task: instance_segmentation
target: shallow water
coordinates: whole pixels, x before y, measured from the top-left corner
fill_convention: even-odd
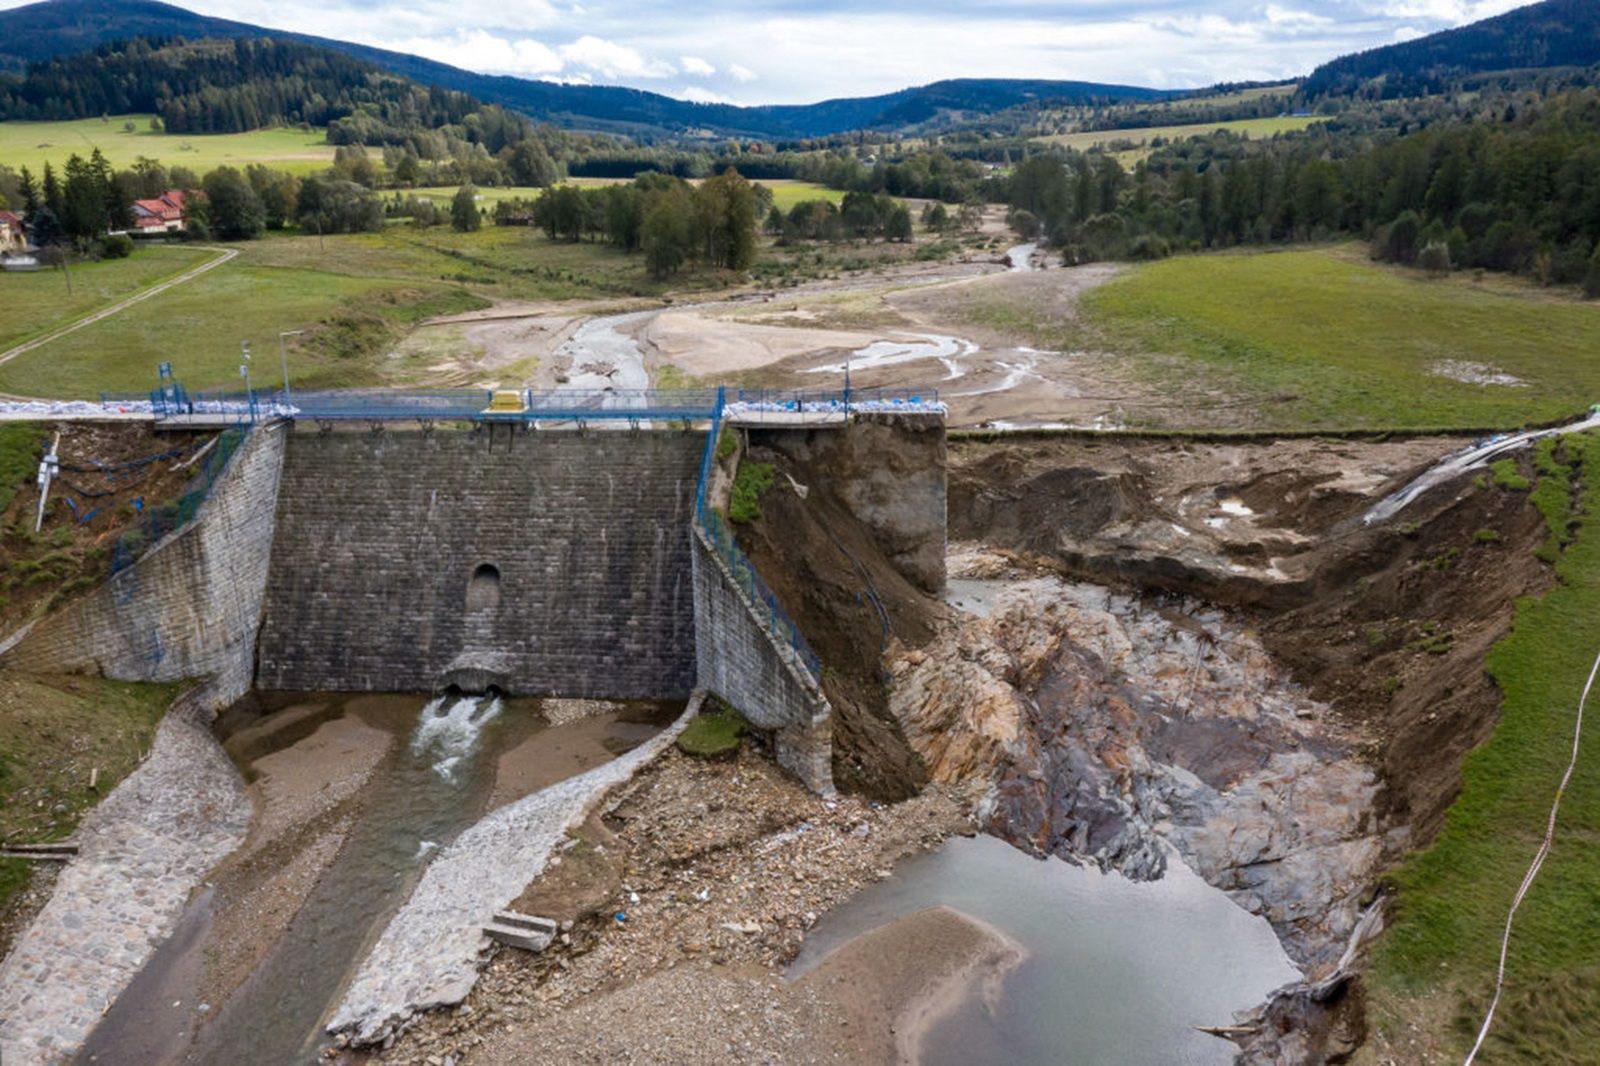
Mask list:
[[[451,697],[432,700],[416,712],[409,743],[393,752],[368,783],[366,805],[331,866],[323,874],[277,944],[213,1022],[201,1031],[193,1061],[221,1063],[235,1061],[245,1047],[261,1062],[310,1062],[323,1040],[321,1018],[361,958],[373,934],[405,898],[426,863],[425,841],[446,842],[476,819],[483,806],[491,775],[473,772],[481,758],[480,740],[499,718],[500,700],[489,697]]]
[[[1056,859],[1036,860],[993,837],[953,840],[937,851],[901,862],[891,877],[868,887],[843,906],[827,913],[807,938],[790,972],[796,976],[854,937],[927,906],[948,905],[991,924],[1021,944],[1031,953],[1008,977],[992,1014],[977,996],[934,1025],[924,1042],[923,1066],[971,1066],[992,1062],[1018,1066],[1158,1066],[1232,1063],[1234,1045],[1194,1030],[1193,1025],[1229,1025],[1234,1012],[1256,1006],[1274,989],[1300,978],[1267,923],[1243,910],[1172,856],[1167,877],[1144,884]]]
[[[275,753],[287,754],[329,720],[347,715],[389,732],[396,740],[363,789],[360,812],[335,857],[277,941],[227,1003],[196,1009],[205,985],[202,952],[229,948],[206,940],[215,903],[209,890],[190,904],[177,935],[165,942],[93,1034],[79,1061],[210,1064],[311,1062],[326,1042],[322,1021],[393,912],[403,903],[433,856],[487,810],[494,795],[504,803],[602,763],[653,736],[674,709],[671,705],[616,705],[617,710],[560,726],[546,725],[537,700],[460,696],[252,696],[220,717],[218,731],[229,736],[224,746],[249,778],[256,760]]]
[[[1011,247],[1006,254],[1009,269],[1014,272],[1030,272],[1035,269],[1031,259],[1037,248],[1037,242],[1021,244]]]

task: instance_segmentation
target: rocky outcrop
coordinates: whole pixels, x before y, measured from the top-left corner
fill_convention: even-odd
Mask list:
[[[1322,706],[1281,677],[1257,639],[1217,612],[1188,602],[1160,608],[1099,587],[1070,583],[1051,574],[1016,570],[993,556],[970,553],[953,557],[950,598],[964,613],[926,648],[897,656],[891,707],[937,781],[985,776],[994,783],[984,816],[989,831],[1036,852],[1092,861],[1140,880],[1162,876],[1168,847],[1175,847],[1191,867],[1246,908],[1269,918],[1297,962],[1313,968],[1336,956],[1358,915],[1360,895],[1373,878],[1383,850],[1371,818],[1379,788],[1373,770],[1351,754],[1353,744]]]

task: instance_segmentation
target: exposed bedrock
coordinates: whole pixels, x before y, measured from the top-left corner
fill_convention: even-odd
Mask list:
[[[996,783],[983,816],[989,831],[1037,853],[1089,860],[1137,879],[1160,877],[1172,847],[1203,877],[1273,923],[1298,963],[1313,967],[1338,955],[1384,851],[1371,810],[1379,788],[1374,770],[1350,755],[1354,738],[1316,701],[1282,677],[1256,637],[1194,601],[1159,609],[1126,595],[1014,567],[996,556],[973,552],[954,555],[950,597],[964,612],[928,646],[897,656],[891,706],[937,781],[989,776]]]
[[[1548,588],[1552,573],[1534,554],[1546,535],[1542,519],[1523,493],[1503,491],[1469,474],[1435,486],[1394,520],[1366,526],[1361,517],[1379,500],[1463,445],[1460,439],[1418,438],[1378,441],[1313,439],[1246,442],[1060,440],[1005,444],[965,442],[951,449],[950,536],[1045,562],[1064,575],[1159,600],[1191,597],[1227,609],[1238,626],[1253,629],[1279,669],[1359,731],[1361,756],[1378,769],[1384,785],[1376,810],[1385,823],[1409,827],[1416,847],[1431,839],[1458,788],[1460,758],[1492,730],[1500,695],[1481,665],[1487,649],[1508,630],[1516,598]]]

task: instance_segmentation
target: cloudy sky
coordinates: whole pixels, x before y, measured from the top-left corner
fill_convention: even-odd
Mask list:
[[[787,103],[882,92],[950,77],[1030,77],[1085,80],[1172,88],[1298,75],[1333,56],[1450,28],[1520,6],[1526,0],[914,0],[697,0],[275,0],[176,0],[182,6],[205,14],[407,51],[482,72],[639,87],[691,99],[745,103]],[[18,0],[0,0],[0,7],[20,6]]]

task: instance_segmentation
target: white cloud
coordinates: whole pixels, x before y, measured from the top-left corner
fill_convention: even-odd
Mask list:
[[[884,92],[950,77],[1054,78],[1184,88],[1231,80],[1295,77],[1334,57],[1503,13],[1529,0],[1008,0],[1002,3],[935,3],[918,0],[883,0],[868,6],[798,0],[712,0],[690,9],[678,0],[276,0],[176,0],[205,14],[419,54],[468,69],[577,82],[659,88],[687,82],[684,98],[706,99],[729,92],[760,103],[795,102]],[[0,8],[17,7],[28,0],[0,0]],[[759,62],[759,74],[738,60]]]
[[[414,38],[394,43],[390,46],[400,51],[409,52],[465,69],[493,73],[523,75],[543,75],[560,71],[564,64],[559,54],[533,38],[507,39],[498,37],[483,30],[459,31],[451,38]]]
[[[1388,18],[1399,19],[1424,19],[1459,25],[1494,16],[1524,5],[1529,0],[1387,0],[1376,6],[1376,12]]]
[[[1319,27],[1331,24],[1334,20],[1326,16],[1300,10],[1286,8],[1269,2],[1262,11],[1268,22],[1275,26],[1288,28],[1303,27]]]
[[[679,90],[674,94],[677,98],[696,103],[719,104],[732,104],[736,102],[728,97],[700,86],[691,86]]]
[[[583,67],[609,78],[661,78],[676,74],[676,68],[666,61],[647,58],[635,49],[613,41],[590,35],[585,35],[568,44],[561,45],[558,50],[561,59],[573,65]]]

